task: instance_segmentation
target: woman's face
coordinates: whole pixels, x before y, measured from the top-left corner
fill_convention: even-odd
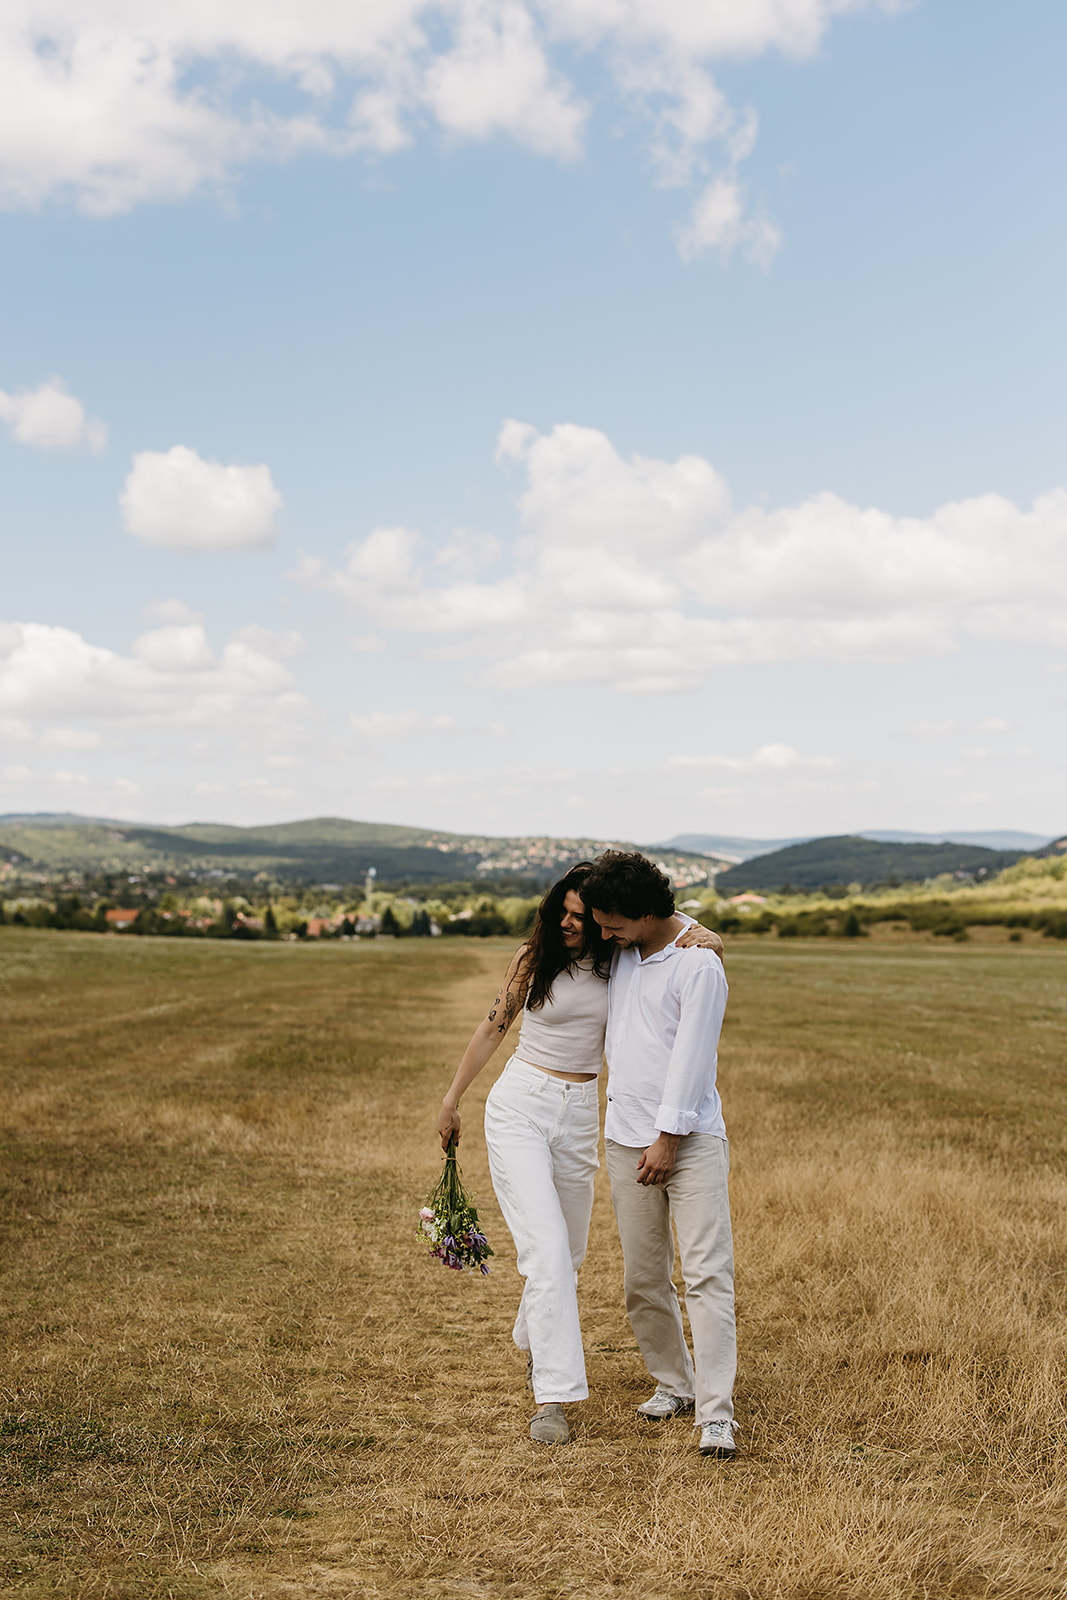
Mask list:
[[[584,934],[585,910],[584,904],[577,892],[573,890],[568,890],[563,901],[563,913],[560,926],[564,944],[569,951],[577,951],[582,945]]]

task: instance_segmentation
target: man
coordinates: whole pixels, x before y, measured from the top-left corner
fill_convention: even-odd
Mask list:
[[[732,1241],[728,1195],[728,1145],[716,1081],[717,1049],[728,989],[720,958],[709,949],[679,951],[676,940],[692,920],[677,914],[668,878],[638,853],[606,852],[583,885],[582,896],[606,939],[617,945],[610,982],[606,1050],[609,1073],[605,1142],[612,1197],[624,1255],[626,1308],[638,1345],[658,1388],[637,1411],[645,1420],[661,1420],[696,1409],[700,1453],[726,1459],[735,1455],[732,1396],[736,1365]],[[673,1273],[672,1217],[678,1236],[696,1366],[686,1346]]]

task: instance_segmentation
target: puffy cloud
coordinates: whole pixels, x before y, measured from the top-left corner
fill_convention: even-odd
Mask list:
[[[0,716],[21,723],[61,724],[60,728],[43,736],[43,743],[84,749],[97,742],[93,734],[70,728],[72,722],[203,727],[259,726],[267,729],[306,714],[306,701],[293,690],[291,674],[279,659],[237,634],[216,654],[199,624],[172,625],[147,632],[136,639],[130,657],[92,643],[67,628],[30,624],[5,624],[0,632]]]
[[[781,236],[777,226],[761,215],[745,215],[741,186],[733,172],[720,176],[707,186],[694,204],[689,224],[679,231],[678,242],[681,256],[688,261],[715,250],[726,260],[738,248],[752,261],[766,270],[780,246]]]
[[[1064,594],[1064,532],[1067,527],[1067,491],[1058,489],[1036,500],[1032,510],[1024,513],[1002,496],[987,494],[940,508],[929,518],[897,518],[873,508],[859,509],[830,493],[819,494],[796,506],[769,513],[753,508],[737,516],[722,536],[699,543],[683,563],[692,591],[709,603],[771,615],[885,617],[903,613],[941,617],[946,608],[968,607],[972,632],[989,632],[995,625],[1017,634],[1025,619],[1012,611],[1021,604],[1026,614],[1047,586]]]
[[[827,492],[775,511],[732,507],[727,484],[706,459],[685,455],[672,462],[635,455],[625,460],[600,431],[568,424],[545,433],[513,420],[500,430],[497,459],[526,473],[518,503],[523,529],[490,581],[449,581],[410,528],[380,528],[352,545],[340,566],[306,555],[292,577],[303,586],[332,593],[376,626],[424,636],[440,648],[487,663],[477,670],[498,689],[543,684],[600,683],[635,693],[677,692],[696,686],[718,668],[790,661],[892,661],[947,653],[969,638],[1067,647],[1067,490],[1055,489],[1025,511],[993,493],[950,504],[921,519],[856,507]],[[784,747],[768,746],[759,757],[764,766],[790,757]]]
[[[136,454],[119,501],[127,530],[146,544],[177,550],[221,551],[262,549],[273,544],[277,533],[275,518],[282,502],[267,466],[227,466],[201,458],[194,450],[180,444],[165,452],[144,451]]]
[[[437,564],[448,569],[457,577],[466,579],[474,577],[496,561],[500,554],[500,544],[493,536],[466,529],[460,529],[455,532],[448,544],[436,556]]]
[[[462,633],[487,627],[505,628],[523,620],[527,605],[519,583],[513,579],[494,584],[464,582],[430,587],[419,559],[422,541],[416,532],[400,527],[380,528],[349,547],[343,568],[333,568],[322,558],[303,555],[291,578],[305,589],[328,591],[341,597],[353,611],[374,617],[376,624],[420,632]]]
[[[893,9],[899,0],[458,0],[378,0],[347,6],[328,0],[230,0],[222,6],[195,0],[49,0],[9,0],[0,19],[0,202],[33,206],[57,194],[98,215],[119,212],[148,199],[186,196],[205,183],[220,183],[253,160],[282,160],[298,151],[393,153],[411,141],[417,127],[432,119],[449,135],[470,140],[506,135],[550,156],[568,158],[579,152],[587,110],[566,74],[576,55],[598,51],[608,80],[651,121],[654,160],[664,182],[687,182],[704,171],[703,149],[710,140],[725,142],[733,165],[750,149],[754,122],[731,111],[707,69],[715,59],[778,49],[797,57],[812,52],[836,14],[867,8]],[[751,253],[773,254],[770,224],[739,222]],[[706,194],[690,231],[694,250],[713,223]]]
[[[88,417],[82,404],[68,389],[61,378],[53,377],[32,390],[21,389],[11,394],[0,389],[0,419],[8,425],[16,442],[40,449],[71,449],[85,443],[94,453],[102,452],[107,440],[107,427],[102,421]]]
[[[831,17],[863,9],[868,0],[543,0],[543,6],[562,35],[593,45],[610,38],[622,44],[656,48],[684,57],[755,55],[771,47],[799,57],[814,51]],[[881,9],[896,9],[897,0],[886,0]]]
[[[515,0],[496,0],[496,4],[468,0],[459,9],[456,44],[431,63],[424,78],[424,101],[447,130],[467,138],[485,138],[497,132],[508,132],[529,146],[550,155],[572,158],[579,153],[584,110],[573,101],[569,86],[552,72],[536,33],[530,12]]]
[[[703,458],[685,455],[672,464],[636,455],[624,462],[602,431],[570,424],[559,425],[546,435],[513,420],[505,423],[498,438],[498,458],[520,462],[527,470],[527,487],[519,502],[524,522],[545,542],[565,548],[580,546],[601,548],[608,539],[613,546],[641,550],[651,537],[664,552],[684,548],[729,512],[730,500],[727,483]]]
[[[662,186],[686,185],[700,169],[703,147],[711,140],[728,140],[737,159],[742,159],[741,145],[734,142],[743,128],[750,135],[744,154],[751,154],[757,123],[752,112],[739,120],[709,73],[696,64],[644,53],[620,61],[620,85],[638,104],[648,109],[653,124],[652,159]]]
[[[133,649],[135,657],[152,669],[164,674],[198,672],[210,666],[213,660],[213,654],[202,626],[197,624],[167,626],[144,634],[134,641]]]

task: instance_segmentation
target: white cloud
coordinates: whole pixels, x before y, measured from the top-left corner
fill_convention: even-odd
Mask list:
[[[108,429],[103,422],[87,416],[83,405],[68,389],[61,378],[53,377],[32,390],[21,389],[11,394],[0,389],[0,420],[8,425],[15,441],[34,448],[52,450],[72,449],[83,444],[95,453],[102,451],[106,445]]]
[[[543,0],[543,8],[563,35],[591,45],[611,38],[623,45],[657,48],[684,58],[754,55],[773,47],[795,56],[808,55],[816,48],[831,17],[863,9],[868,0]],[[898,0],[888,0],[881,9],[894,10]]]
[[[217,551],[262,549],[273,544],[278,534],[275,519],[282,502],[266,465],[242,466],[206,461],[190,448],[179,445],[165,452],[144,451],[136,454],[119,501],[127,530],[146,544],[177,550]]]
[[[131,657],[92,644],[70,629],[29,623],[4,625],[0,633],[0,717],[60,725],[61,737],[47,736],[46,742],[85,749],[90,743],[73,723],[97,722],[170,727],[269,728],[306,716],[308,703],[293,690],[291,674],[280,661],[236,635],[217,653],[213,651],[200,624],[174,625],[144,633],[135,641]]]
[[[300,633],[295,630],[278,631],[252,624],[237,630],[231,637],[231,642],[236,645],[246,646],[273,660],[284,661],[296,659],[306,654],[307,645]]]
[[[579,153],[585,110],[574,101],[569,85],[553,72],[535,32],[534,19],[524,5],[512,0],[467,0],[457,8],[456,43],[433,61],[424,75],[424,101],[446,130],[466,138],[486,138],[497,132],[509,133],[532,148],[556,157],[573,158]]]
[[[709,73],[696,64],[653,54],[643,54],[621,59],[619,72],[620,84],[652,118],[654,130],[652,148],[653,161],[662,186],[678,186],[688,183],[701,168],[703,147],[712,139],[727,140],[742,160],[741,145],[732,144],[743,128],[751,135],[743,154],[751,153],[757,124],[753,113],[739,121]]]
[[[302,586],[334,594],[377,627],[414,634],[481,663],[480,679],[507,690],[539,684],[600,683],[635,693],[677,692],[695,687],[718,667],[797,661],[891,661],[946,654],[970,638],[1067,647],[1067,490],[1055,489],[1025,511],[993,493],[944,506],[926,518],[900,517],[823,493],[781,510],[733,509],[727,484],[708,461],[691,455],[669,462],[636,455],[625,460],[600,431],[566,423],[542,435],[529,425],[508,421],[498,438],[498,460],[522,467],[526,478],[518,500],[524,533],[498,561],[498,577],[451,581],[411,528],[380,528],[351,546],[340,566],[305,555],[292,578]]]
[[[520,585],[512,579],[495,584],[455,583],[434,588],[428,585],[419,558],[422,543],[417,532],[399,527],[376,529],[362,541],[350,545],[343,568],[333,568],[322,558],[303,555],[296,570],[290,576],[303,588],[329,591],[344,599],[353,611],[371,616],[379,626],[399,627],[410,631],[461,634],[486,627],[506,628],[521,620],[526,608]]]
[[[473,578],[495,562],[501,553],[500,543],[493,536],[461,528],[455,532],[448,544],[436,555],[436,563],[445,568],[458,578]]]
[[[213,654],[202,625],[197,624],[166,626],[141,635],[133,643],[134,656],[154,671],[170,674],[196,672],[209,667],[213,660]]]
[[[281,161],[300,151],[393,153],[429,122],[456,139],[484,139],[504,135],[551,157],[570,159],[579,152],[589,110],[568,75],[575,58],[593,53],[621,100],[652,122],[653,158],[664,182],[700,180],[708,142],[724,143],[733,169],[751,147],[755,121],[730,110],[708,70],[714,60],[776,49],[797,57],[813,51],[837,14],[867,8],[893,9],[898,0],[455,0],[375,0],[344,6],[329,0],[233,0],[217,6],[194,0],[48,0],[9,0],[0,19],[0,203],[31,207],[58,195],[97,215],[120,212],[149,199],[185,197],[204,184],[226,183],[253,161]],[[770,226],[754,222],[748,244],[758,257],[772,252]]]
[[[688,225],[680,230],[678,237],[679,250],[684,260],[690,261],[715,250],[726,260],[738,249],[754,263],[766,270],[781,244],[780,230],[770,220],[759,214],[746,214],[741,184],[731,171],[713,180],[695,201]]]
[[[607,539],[618,548],[646,549],[650,539],[664,552],[683,548],[729,513],[730,499],[726,482],[703,458],[685,455],[672,464],[636,455],[628,463],[618,455],[607,436],[595,429],[563,423],[544,436],[523,423],[505,422],[498,440],[498,458],[520,462],[527,470],[527,487],[519,502],[524,520],[534,533],[553,545],[602,548]]]

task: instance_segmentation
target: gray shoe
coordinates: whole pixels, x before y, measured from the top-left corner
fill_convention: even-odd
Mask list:
[[[566,1443],[570,1436],[569,1428],[560,1403],[545,1403],[530,1422],[530,1438],[537,1442],[553,1445]]]
[[[654,1394],[646,1401],[637,1407],[637,1414],[645,1420],[654,1421],[666,1420],[680,1413],[691,1412],[694,1408],[694,1397],[675,1396],[659,1385]]]
[[[732,1424],[727,1420],[704,1423],[701,1427],[699,1450],[701,1455],[726,1459],[734,1457],[736,1450]]]

